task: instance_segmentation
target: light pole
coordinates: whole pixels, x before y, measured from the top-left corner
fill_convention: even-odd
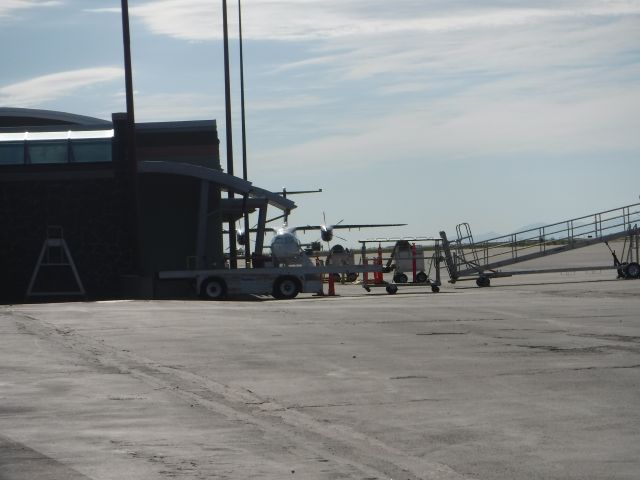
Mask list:
[[[122,30],[123,38],[125,77],[126,104],[127,122],[127,135],[126,155],[128,163],[127,168],[130,177],[132,209],[131,216],[132,220],[131,233],[133,237],[132,243],[134,263],[134,268],[137,273],[141,273],[141,235],[139,222],[140,216],[139,191],[138,184],[138,169],[136,152],[135,131],[135,115],[133,91],[132,70],[130,39],[129,17],[128,12],[128,0],[121,0]]]
[[[239,44],[240,68],[241,98],[241,120],[242,142],[242,153],[243,175],[243,180],[248,181],[247,157],[246,136],[245,96],[244,95],[244,73],[243,50],[242,20],[241,7],[241,0],[238,1]],[[250,232],[249,215],[246,206],[246,196],[243,205],[245,208],[243,212],[244,218],[244,229],[246,241],[244,246],[245,264],[249,265],[251,256],[250,245]]]
[[[233,147],[231,117],[231,103],[230,80],[229,51],[227,14],[227,0],[222,0],[223,14],[223,34],[224,56],[225,88],[226,136],[227,174],[234,175],[233,160]],[[233,269],[237,268],[236,247],[236,232],[235,223],[232,215],[229,221],[229,230],[230,267]],[[230,200],[235,198],[234,192],[230,190],[227,195]]]

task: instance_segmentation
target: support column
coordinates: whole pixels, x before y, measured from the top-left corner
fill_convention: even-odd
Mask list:
[[[263,255],[264,242],[265,226],[266,222],[267,210],[268,203],[266,201],[263,205],[259,207],[258,223],[255,246],[254,251],[257,256]]]
[[[204,269],[207,267],[206,250],[206,245],[208,226],[208,214],[210,182],[206,180],[201,180],[197,230],[196,259],[196,269]]]

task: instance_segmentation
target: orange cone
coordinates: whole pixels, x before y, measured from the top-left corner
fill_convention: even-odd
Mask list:
[[[328,291],[327,296],[336,296],[335,289],[335,284],[334,275],[330,273],[329,272],[328,283]]]

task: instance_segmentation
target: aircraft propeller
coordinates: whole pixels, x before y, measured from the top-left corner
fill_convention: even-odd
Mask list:
[[[326,214],[327,213],[323,212],[323,225],[320,226],[321,239],[329,244],[330,248],[330,243],[334,236],[341,239],[341,240],[346,241],[346,239],[338,236],[334,234],[334,228],[339,225],[345,220],[343,219],[336,223],[331,225],[327,225],[326,218]]]

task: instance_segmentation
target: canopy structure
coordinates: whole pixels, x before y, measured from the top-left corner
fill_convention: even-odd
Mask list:
[[[269,204],[284,211],[290,210],[296,208],[295,203],[279,194],[257,187],[250,182],[218,170],[192,164],[160,161],[144,161],[139,162],[138,171],[141,173],[151,173],[181,175],[198,178],[204,181],[213,183],[219,186],[222,191],[230,191],[242,195],[247,195],[253,198],[266,199]]]
[[[204,264],[209,217],[215,212],[209,211],[209,204],[210,192],[215,189],[232,192],[241,195],[243,199],[225,199],[222,214],[226,221],[234,221],[242,215],[245,209],[258,209],[259,213],[254,253],[261,256],[264,245],[264,234],[267,217],[266,212],[267,206],[271,205],[287,213],[296,207],[294,202],[278,194],[255,186],[250,182],[223,172],[219,170],[192,164],[161,161],[140,161],[138,165],[138,173],[143,174],[163,174],[187,176],[200,180],[200,197],[198,211],[197,240],[196,256],[197,268],[205,268]]]

